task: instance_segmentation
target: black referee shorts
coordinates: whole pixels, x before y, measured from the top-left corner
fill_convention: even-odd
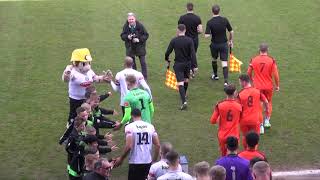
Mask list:
[[[179,63],[181,62],[175,62],[175,63],[173,67],[173,68],[175,72],[176,78],[178,82],[182,82],[185,80],[183,79],[188,79],[190,74],[190,70],[191,64],[190,62]]]
[[[223,61],[228,61],[228,45],[227,43],[223,43],[219,44],[211,43],[210,46],[211,54],[213,59],[217,59],[220,55],[220,60]]]
[[[150,164],[129,164],[129,167],[128,180],[146,180],[151,166],[151,162]]]

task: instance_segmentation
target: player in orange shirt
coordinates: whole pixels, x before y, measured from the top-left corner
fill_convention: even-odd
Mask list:
[[[262,134],[264,133],[264,129],[262,121],[263,119],[262,111],[261,102],[263,102],[265,109],[265,113],[267,118],[269,117],[268,106],[268,101],[265,96],[265,95],[260,92],[261,91],[251,86],[250,79],[250,78],[247,74],[243,74],[239,76],[239,82],[242,88],[243,88],[238,94],[238,99],[243,109],[242,116],[240,122],[240,128],[242,132],[243,138],[242,142],[245,149],[247,147],[245,137],[247,133],[248,132],[252,130],[256,132],[258,134]]]
[[[264,43],[262,43],[259,48],[261,53],[257,56],[251,59],[251,60],[247,73],[250,77],[253,82],[254,87],[260,90],[266,97],[269,103],[269,117],[265,118],[264,123],[264,127],[269,128],[271,127],[270,121],[270,117],[272,112],[272,98],[274,85],[273,84],[273,77],[275,81],[275,90],[278,91],[280,90],[279,85],[279,75],[275,59],[268,55],[268,45]],[[252,75],[252,70],[254,73],[254,75]]]
[[[254,158],[259,158],[263,160],[266,160],[265,154],[262,152],[257,150],[258,143],[259,141],[259,137],[258,133],[254,132],[255,131],[251,131],[247,133],[245,137],[248,144],[248,147],[243,151],[238,154],[238,156],[248,160],[250,161]]]
[[[217,122],[219,123],[218,136],[219,143],[220,149],[222,156],[225,156],[227,152],[226,145],[226,141],[227,137],[232,136],[236,136],[239,140],[239,123],[241,115],[242,109],[241,105],[237,102],[234,96],[235,96],[236,89],[234,85],[231,84],[226,86],[224,90],[227,96],[226,100],[221,101],[216,105],[213,113],[210,120],[211,124],[216,124]]]

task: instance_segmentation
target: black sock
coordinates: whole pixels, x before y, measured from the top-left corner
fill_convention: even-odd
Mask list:
[[[212,66],[213,72],[215,75],[216,76],[217,76],[217,72],[218,66],[217,65],[217,61],[212,61]]]
[[[228,81],[228,67],[223,67],[223,73],[224,79],[227,84]]]
[[[186,93],[187,95],[188,83],[189,82],[184,82],[185,95]]]
[[[179,90],[180,96],[182,103],[186,102],[185,93],[185,89],[183,85],[179,85],[178,88],[179,86]]]

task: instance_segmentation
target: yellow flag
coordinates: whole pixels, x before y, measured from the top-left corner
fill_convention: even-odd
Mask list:
[[[237,72],[241,73],[241,66],[243,63],[238,59],[234,56],[232,55],[234,54],[230,53],[229,67],[229,71],[232,72]]]
[[[178,90],[176,77],[174,72],[170,71],[172,70],[167,69],[166,74],[166,76],[165,85],[170,88],[176,90]]]

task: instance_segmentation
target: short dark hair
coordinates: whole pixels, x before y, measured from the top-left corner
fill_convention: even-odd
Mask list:
[[[85,147],[84,151],[84,155],[95,154],[98,152],[98,148],[92,146],[89,146]]]
[[[238,148],[238,138],[233,136],[229,136],[226,141],[227,147],[228,150],[233,151],[237,150]]]
[[[231,84],[228,84],[224,89],[225,93],[230,96],[233,95],[236,90],[236,89],[235,85]]]
[[[214,15],[218,15],[220,11],[220,9],[219,5],[216,4],[212,6],[212,12]]]
[[[251,131],[247,133],[245,137],[246,139],[246,141],[249,147],[252,148],[253,148],[258,144],[259,140],[259,136],[256,132],[252,131]]]
[[[141,117],[141,111],[139,109],[135,108],[131,111],[131,116],[136,117]]]
[[[268,44],[266,43],[261,43],[259,46],[260,53],[261,51],[263,53],[268,52]]]
[[[166,159],[167,159],[169,164],[173,164],[176,163],[176,162],[179,158],[179,154],[175,151],[174,150],[169,152],[166,154]]]
[[[193,3],[189,2],[189,4],[188,2],[186,6],[188,11],[193,11],[193,5],[194,7]]]
[[[96,135],[87,135],[83,138],[85,139],[83,140],[86,144],[96,142],[98,141],[98,139]]]
[[[77,115],[78,115],[82,112],[86,111],[86,109],[85,108],[80,106],[80,108],[79,106],[76,110]]]
[[[250,79],[249,75],[245,74],[241,74],[239,77],[240,80],[248,83],[250,82]]]
[[[179,24],[178,27],[177,27],[180,32],[182,32],[186,30],[186,26],[183,24]]]

